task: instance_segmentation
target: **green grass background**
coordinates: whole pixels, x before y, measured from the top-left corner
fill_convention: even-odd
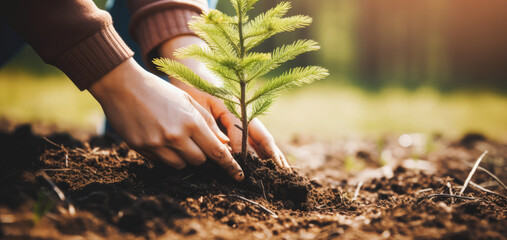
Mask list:
[[[467,132],[478,132],[497,139],[507,140],[507,97],[498,93],[482,91],[463,90],[443,93],[431,88],[422,87],[415,90],[408,90],[391,86],[375,92],[362,90],[358,87],[342,84],[340,79],[334,79],[332,75],[329,79],[282,94],[268,114],[260,118],[278,140],[289,140],[296,134],[310,135],[320,139],[331,139],[349,136],[373,137],[385,134],[397,134],[417,132],[428,134],[439,133],[449,137],[458,137]],[[0,116],[18,122],[38,122],[58,125],[63,129],[78,128],[89,131],[94,131],[102,126],[104,117],[100,106],[87,91],[80,92],[63,74],[33,74],[7,68],[0,71]]]
[[[303,55],[281,67],[278,73],[290,67],[316,64],[328,68],[331,74],[326,80],[282,94],[269,113],[260,118],[278,140],[288,140],[296,134],[311,135],[321,139],[330,139],[352,136],[376,137],[384,134],[421,133],[429,134],[440,133],[449,137],[458,137],[468,132],[478,132],[497,139],[507,140],[507,90],[505,86],[505,60],[501,43],[507,34],[494,13],[502,11],[503,1],[494,1],[487,4],[479,1],[470,5],[435,0],[418,3],[389,1],[385,3],[362,2],[354,0],[324,0],[319,4],[313,4],[309,1],[295,0],[290,15],[307,14],[314,17],[315,22],[308,28],[276,36],[260,46],[260,51],[271,51],[273,47],[301,38],[313,38],[321,43],[323,50]],[[38,122],[56,124],[62,129],[79,128],[88,131],[95,131],[103,126],[104,118],[101,108],[88,92],[81,92],[57,69],[44,64],[30,47],[26,47],[7,65],[0,69],[0,118],[5,118],[18,122]],[[253,11],[252,16],[273,6],[274,2],[260,1]],[[466,14],[449,18],[458,9],[466,10],[467,6],[479,10],[473,14]],[[449,37],[453,34],[462,32],[473,36],[458,42]],[[230,13],[232,9],[227,1],[220,1],[218,8]],[[373,12],[380,16],[377,20],[369,18]],[[363,60],[375,59],[370,67]],[[95,0],[99,6],[103,6],[106,0]],[[379,71],[369,71],[372,66]],[[365,42],[360,39],[373,39]]]

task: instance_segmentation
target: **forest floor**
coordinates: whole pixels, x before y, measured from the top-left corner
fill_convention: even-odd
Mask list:
[[[293,160],[294,172],[278,169],[272,161],[254,158],[240,162],[245,172],[245,181],[240,183],[233,182],[215,165],[210,162],[203,166],[177,171],[143,158],[124,144],[117,144],[109,137],[93,137],[86,141],[78,140],[67,133],[55,133],[46,129],[46,137],[35,134],[30,125],[14,127],[8,123],[2,123],[0,136],[0,238],[11,239],[90,239],[334,239],[507,239],[507,190],[483,170],[488,170],[504,182],[507,178],[507,144],[490,139],[478,134],[469,134],[461,139],[451,141],[439,136],[432,136],[421,143],[423,137],[416,134],[400,136],[385,136],[379,141],[345,139],[332,141],[318,141],[300,137],[282,146],[288,157]],[[489,151],[462,196],[450,197],[458,195],[475,162],[485,150]],[[495,193],[486,193],[481,188],[489,189]]]

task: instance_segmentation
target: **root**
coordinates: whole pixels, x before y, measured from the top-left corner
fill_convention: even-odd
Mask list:
[[[456,198],[460,199],[469,200],[477,200],[476,198],[461,196],[457,195],[445,194],[432,194],[427,196],[424,198],[441,197]]]
[[[279,217],[273,212],[267,208],[260,204],[256,202],[241,196],[237,195],[228,195],[226,196],[233,197],[234,197],[247,202],[257,206],[271,215],[272,217],[277,218]]]
[[[487,193],[500,197],[504,199],[507,199],[507,197],[504,196],[500,194],[485,188],[471,181],[469,183],[471,186],[472,187],[480,190]]]
[[[490,176],[491,177],[505,189],[503,190],[507,190],[507,186],[495,175],[488,170],[480,166],[478,166],[478,170],[480,170],[484,172]],[[470,165],[472,164],[467,164]]]
[[[39,175],[43,177],[49,184],[52,187],[53,191],[57,194],[61,201],[65,202],[67,205],[69,214],[71,215],[75,215],[75,208],[73,204],[66,198],[64,194],[61,190],[50,178],[43,169],[40,172],[39,170]]]

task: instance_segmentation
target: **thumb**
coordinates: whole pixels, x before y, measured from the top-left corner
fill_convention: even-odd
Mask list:
[[[229,143],[230,139],[220,130],[215,120],[210,113],[203,108],[200,104],[190,97],[189,96],[190,101],[192,104],[199,112],[207,124],[208,126],[219,140],[223,143]]]

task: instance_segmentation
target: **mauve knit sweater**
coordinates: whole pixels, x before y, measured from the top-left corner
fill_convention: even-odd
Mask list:
[[[0,14],[21,37],[29,44],[46,63],[56,66],[61,70],[82,90],[89,88],[92,84],[117,66],[131,57],[133,53],[119,36],[112,25],[111,16],[106,12],[96,7],[92,0],[1,0],[0,5]],[[163,42],[180,35],[195,35],[186,25],[191,18],[199,14],[208,7],[206,0],[128,0],[129,9],[132,15],[132,20],[130,24],[130,33],[134,40],[139,43],[143,59],[152,70],[151,59],[157,56],[157,47]]]

